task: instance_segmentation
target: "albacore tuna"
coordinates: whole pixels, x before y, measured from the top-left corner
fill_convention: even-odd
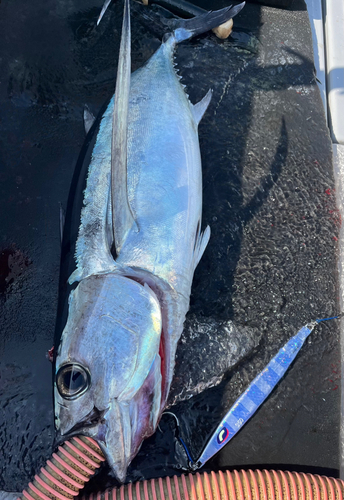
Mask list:
[[[227,8],[179,23],[145,65],[130,76],[130,25],[129,0],[125,0],[121,45],[115,94],[102,117],[89,168],[76,250],[76,268],[68,282],[78,284],[69,297],[69,311],[56,358],[55,407],[57,429],[65,439],[78,433],[97,439],[116,477],[123,482],[128,465],[137,452],[143,440],[154,432],[166,402],[173,374],[176,349],[188,308],[193,274],[209,240],[210,230],[201,231],[202,193],[201,160],[197,127],[211,99],[211,91],[196,105],[191,104],[174,70],[173,55],[176,44],[223,23],[240,11],[244,4]]]

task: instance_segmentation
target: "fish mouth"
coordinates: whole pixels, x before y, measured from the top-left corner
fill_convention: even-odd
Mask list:
[[[74,425],[71,429],[64,433],[59,432],[56,437],[55,442],[57,446],[61,444],[71,438],[80,435],[84,435],[88,437],[92,437],[97,440],[104,441],[101,430],[105,424],[105,419],[104,417],[108,410],[108,407],[104,410],[99,410],[98,408],[94,407],[85,417],[83,420]]]
[[[102,411],[95,407],[82,421],[81,421],[64,434],[58,433],[55,438],[55,447],[62,445],[65,442],[76,436],[85,436],[94,439],[100,447],[108,465],[109,465],[115,477],[120,483],[124,483],[126,476],[127,469],[129,462],[129,460],[125,455],[121,461],[116,461],[116,449],[114,450],[111,442],[107,438],[107,433],[109,429],[109,424],[104,416],[108,411],[108,409]]]

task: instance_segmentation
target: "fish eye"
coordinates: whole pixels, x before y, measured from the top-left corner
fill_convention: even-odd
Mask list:
[[[63,398],[68,399],[73,399],[83,394],[88,388],[90,384],[90,376],[87,370],[80,365],[72,363],[64,365],[60,368],[56,376],[56,383],[58,391]]]

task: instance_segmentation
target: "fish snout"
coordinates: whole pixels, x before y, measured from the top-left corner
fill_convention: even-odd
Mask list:
[[[113,473],[120,482],[124,482],[126,477],[127,469],[131,460],[132,431],[129,407],[128,402],[119,402],[115,399],[111,401],[108,409],[104,412],[101,424],[98,426],[97,433],[95,437],[102,450]]]
[[[119,461],[117,456],[113,455],[113,450],[111,450],[105,445],[101,442],[99,442],[100,448],[101,446],[102,451],[106,458],[107,462],[111,469],[112,473],[115,477],[120,483],[124,483],[127,475],[127,471],[130,461]]]

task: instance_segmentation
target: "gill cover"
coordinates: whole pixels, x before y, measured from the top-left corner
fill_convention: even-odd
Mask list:
[[[55,415],[57,429],[63,437],[76,433],[86,434],[97,439],[116,475],[120,480],[124,480],[127,467],[147,433],[153,433],[159,415],[161,399],[161,378],[159,348],[162,324],[160,306],[156,296],[147,285],[142,285],[126,277],[114,273],[102,275],[91,276],[81,281],[75,290],[70,294],[68,320],[63,332],[56,360],[55,395]]]

